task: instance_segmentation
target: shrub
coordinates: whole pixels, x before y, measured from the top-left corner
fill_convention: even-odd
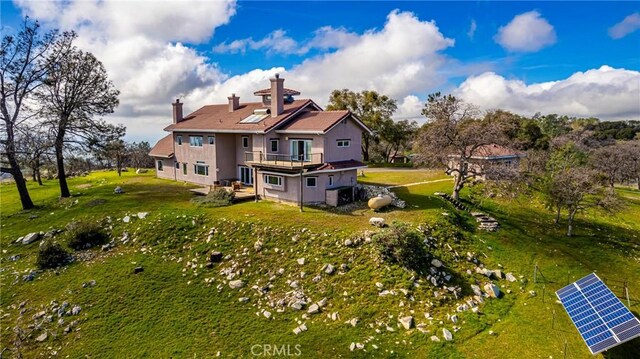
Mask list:
[[[97,245],[105,244],[108,240],[108,235],[98,222],[74,222],[68,226],[67,230],[68,246],[76,250],[80,250],[90,248]]]
[[[64,265],[70,262],[71,256],[63,247],[58,244],[53,244],[49,243],[41,247],[38,253],[36,264],[40,269],[56,268]]]
[[[202,197],[197,197],[192,200],[192,202],[210,207],[214,207],[225,206],[230,205],[233,201],[235,197],[235,193],[226,189],[222,188],[218,188],[209,192],[206,196]]]
[[[389,227],[371,237],[378,250],[383,261],[395,263],[412,270],[419,272],[426,268],[429,256],[423,243],[419,232],[411,228],[406,224],[397,222],[393,222]]]

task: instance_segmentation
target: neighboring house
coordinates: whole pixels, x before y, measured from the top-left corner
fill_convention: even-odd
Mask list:
[[[484,180],[491,177],[492,173],[498,174],[502,171],[491,171],[491,168],[500,167],[510,169],[517,169],[520,163],[520,159],[527,156],[523,153],[496,144],[490,144],[481,146],[475,149],[466,164],[468,173],[477,173],[476,178]],[[449,168],[457,168],[460,155],[449,155]]]
[[[240,181],[246,186],[252,186],[256,194],[265,199],[299,203],[325,203],[328,190],[351,188],[351,194],[356,183],[357,168],[366,167],[361,161],[361,145],[362,133],[371,131],[349,111],[324,111],[310,99],[298,100],[293,98],[301,93],[283,87],[284,80],[277,75],[270,80],[271,88],[253,92],[262,98],[260,102],[240,103],[239,98],[233,94],[228,98],[228,104],[208,105],[186,116],[182,116],[182,104],[177,99],[173,106],[173,123],[164,129],[171,133],[157,142],[149,154],[156,160],[157,177],[207,185],[226,184],[231,181]]]

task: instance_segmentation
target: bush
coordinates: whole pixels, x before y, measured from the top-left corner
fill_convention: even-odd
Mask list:
[[[67,231],[68,242],[67,243],[70,248],[77,250],[81,250],[93,247],[93,246],[105,244],[108,240],[108,235],[98,222],[74,222],[68,226]]]
[[[192,202],[210,207],[214,207],[225,206],[230,205],[233,201],[235,197],[235,193],[224,188],[218,188],[209,192],[206,196],[202,197],[197,197],[192,200]]]
[[[38,253],[36,264],[40,269],[56,268],[64,265],[70,262],[71,256],[63,247],[58,244],[53,244],[49,243],[41,247]]]
[[[397,222],[393,222],[388,228],[374,235],[372,238],[378,250],[383,261],[397,264],[417,272],[422,272],[427,266],[429,256],[423,243],[419,232],[411,228],[406,224]]]

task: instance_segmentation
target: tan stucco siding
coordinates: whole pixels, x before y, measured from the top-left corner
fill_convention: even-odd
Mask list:
[[[213,135],[209,133],[196,133],[174,133],[175,162],[179,162],[180,168],[176,171],[175,178],[177,180],[184,181],[206,185],[212,185],[216,180],[216,149],[215,145],[209,145],[208,137]],[[199,160],[209,167],[208,175],[200,175],[195,173],[194,166]],[[202,146],[190,146],[190,136],[202,136]],[[177,136],[182,136],[182,144],[178,145]],[[183,173],[183,164],[186,164],[186,175]]]
[[[347,160],[362,160],[361,150],[362,136],[362,129],[354,123],[353,119],[349,118],[335,125],[325,136],[325,140],[323,152],[325,153],[325,162],[331,162]],[[348,139],[350,143],[349,147],[338,147],[337,141]]]

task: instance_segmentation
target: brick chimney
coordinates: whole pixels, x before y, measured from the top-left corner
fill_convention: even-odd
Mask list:
[[[229,112],[232,112],[239,108],[239,97],[236,96],[234,92],[228,99],[229,107],[228,105]]]
[[[284,79],[281,79],[277,73],[275,77],[270,79],[271,85],[271,117],[276,117],[283,112],[284,100]]]
[[[179,99],[176,99],[175,103],[172,103],[173,109],[173,122],[174,124],[179,122],[183,120],[183,103],[180,103]]]

